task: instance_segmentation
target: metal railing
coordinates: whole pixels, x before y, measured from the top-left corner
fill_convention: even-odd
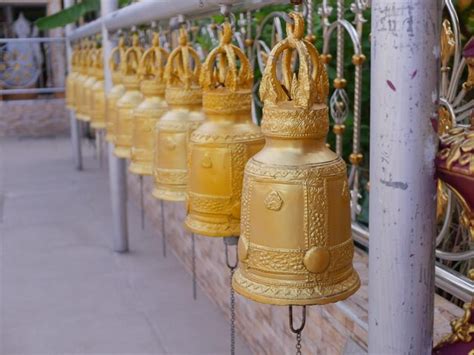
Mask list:
[[[368,0],[354,0],[349,8],[345,8],[342,0],[329,1],[324,0],[317,10],[308,1],[304,9],[310,25],[308,35],[312,35],[312,26],[315,16],[319,16],[320,29],[322,33],[323,45],[322,53],[330,67],[331,42],[335,40],[335,72],[340,84],[333,90],[330,102],[330,110],[335,129],[335,147],[337,152],[343,156],[343,142],[348,139],[344,133],[344,124],[348,116],[352,116],[353,127],[352,132],[352,149],[349,158],[352,210],[352,227],[354,239],[368,249],[369,244],[369,228],[357,221],[362,210],[361,201],[361,140],[362,96],[363,38],[368,36],[365,14],[370,10]],[[200,18],[219,11],[218,2],[189,0],[183,0],[157,5],[156,2],[145,0],[114,12],[73,31],[68,39],[74,41],[100,32],[103,25],[110,32],[157,20],[166,20],[178,16],[188,19]],[[266,57],[273,43],[266,42],[262,35],[264,26],[271,26],[272,42],[284,35],[282,13],[276,12],[268,15],[254,28],[250,11],[272,4],[287,3],[287,1],[253,0],[251,1],[237,1],[234,9],[242,11],[244,20],[239,23],[240,28],[237,34],[253,40],[253,45],[247,50],[255,65],[263,69]],[[453,269],[443,264],[442,260],[467,260],[473,257],[474,252],[472,249],[459,253],[452,250],[448,251],[437,248],[436,253],[437,261],[435,271],[436,286],[461,300],[470,301],[474,294],[474,282]],[[350,98],[345,85],[345,64],[344,60],[345,43],[348,39],[352,44],[353,79],[355,87]],[[451,0],[445,1],[453,27],[459,26]],[[458,66],[463,64],[459,57],[460,48],[456,48],[455,69],[458,76],[461,70]],[[449,96],[453,98],[454,83],[449,88]],[[353,104],[352,113],[349,108],[351,100]],[[213,31],[204,25],[204,31]],[[448,232],[443,238],[452,238]],[[335,15],[332,7],[330,3],[335,4]],[[252,32],[258,34],[252,39]],[[256,97],[256,107],[260,103]],[[454,217],[446,215],[445,219]],[[457,39],[457,46],[461,45]],[[257,92],[258,81],[255,86]],[[443,229],[439,233],[446,233]],[[346,19],[349,15],[351,20]]]

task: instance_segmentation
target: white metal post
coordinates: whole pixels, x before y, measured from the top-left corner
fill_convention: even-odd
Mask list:
[[[128,252],[128,232],[127,209],[126,163],[126,160],[117,158],[113,153],[114,148],[112,143],[108,143],[108,150],[109,172],[110,188],[113,224],[113,247],[116,252]],[[106,28],[104,23],[102,23],[102,38],[104,65],[104,75],[105,91],[107,95],[112,86],[111,75],[109,68],[108,58],[109,58],[113,47],[113,43]],[[101,16],[104,17],[117,9],[118,4],[117,0],[101,0]]]
[[[74,156],[75,166],[77,170],[82,170],[82,149],[81,145],[79,121],[76,120],[75,113],[73,110],[69,110],[70,130],[73,158]],[[74,24],[70,24],[66,26],[65,31],[67,39],[66,40],[66,49],[68,68],[68,73],[72,72],[71,71],[71,59],[72,53],[71,42],[68,36],[70,35],[74,27]],[[74,5],[74,0],[64,0],[64,7],[68,8]]]
[[[440,36],[440,0],[372,0],[371,95],[370,182],[369,295],[369,354],[431,354],[433,329],[434,277],[435,199],[434,159],[438,143],[430,121],[436,116],[438,99]]]

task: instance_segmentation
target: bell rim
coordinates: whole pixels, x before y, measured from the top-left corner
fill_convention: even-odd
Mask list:
[[[356,280],[351,286],[342,292],[331,296],[326,297],[322,296],[318,297],[301,299],[293,298],[285,298],[271,297],[253,293],[248,291],[246,287],[242,286],[236,279],[241,278],[250,282],[255,283],[242,274],[240,269],[237,268],[232,279],[232,287],[238,294],[246,298],[259,303],[281,306],[285,306],[296,305],[300,306],[307,305],[322,305],[329,304],[344,300],[348,298],[358,291],[361,285],[360,277],[354,268],[350,277],[354,277]],[[292,288],[285,285],[285,289]]]
[[[130,152],[130,148],[128,147],[116,146],[114,150],[114,154],[119,158],[130,159],[131,154]]]
[[[98,129],[105,129],[106,127],[106,126],[105,122],[92,122],[91,124],[91,128]]]
[[[130,164],[128,169],[130,173],[137,175],[144,176],[151,176],[152,174],[152,168],[150,164],[143,163],[141,162],[132,161]]]
[[[219,237],[219,238],[234,237],[240,235],[240,220],[236,223],[226,224],[231,226],[225,231],[221,231],[223,230],[218,228],[223,226],[223,224],[211,223],[201,221],[197,221],[192,214],[187,214],[184,224],[187,229],[192,232],[206,237],[216,238]],[[204,228],[197,228],[196,225],[198,224]]]
[[[184,191],[173,191],[162,189],[159,188],[155,186],[152,191],[152,196],[157,199],[166,201],[179,202],[184,202],[186,199],[186,192]]]

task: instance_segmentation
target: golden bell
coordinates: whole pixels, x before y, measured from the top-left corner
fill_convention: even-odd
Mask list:
[[[84,97],[84,86],[85,82],[88,78],[87,65],[89,53],[91,49],[89,41],[83,41],[81,50],[80,55],[78,58],[78,74],[76,77],[74,85],[75,104],[76,112],[76,118],[79,120],[84,121],[83,107]]]
[[[103,53],[102,49],[98,49],[96,54],[94,66],[95,72],[96,81],[91,90],[91,96],[90,100],[91,104],[90,111],[91,123],[91,127],[95,129],[105,129],[105,92],[104,83],[103,60]]]
[[[130,151],[132,144],[133,118],[133,111],[143,100],[143,95],[139,90],[140,84],[140,80],[137,73],[139,63],[143,54],[143,50],[139,45],[138,35],[134,33],[132,46],[125,52],[123,64],[121,62],[122,82],[126,90],[125,94],[116,102],[117,112],[115,119],[115,145],[114,154],[120,158],[130,158]]]
[[[125,48],[125,42],[124,37],[120,37],[118,44],[111,52],[109,60],[109,66],[113,85],[106,97],[106,113],[105,117],[106,135],[105,137],[106,141],[113,143],[115,140],[115,122],[117,114],[116,102],[124,95],[126,90],[124,85],[122,83],[122,75],[120,69],[120,64],[124,62]],[[114,59],[118,53],[118,62]]]
[[[165,89],[164,75],[164,68],[168,56],[168,52],[160,46],[158,33],[153,33],[152,45],[143,55],[138,68],[138,73],[141,80],[140,89],[145,98],[144,101],[134,110],[131,156],[131,163],[129,168],[130,172],[140,175],[152,175],[154,128],[158,120],[167,111],[167,105],[163,98]]]
[[[66,107],[71,110],[75,109],[74,95],[74,91],[75,81],[78,75],[77,69],[78,71],[77,65],[78,57],[80,54],[80,49],[75,45],[71,57],[71,70],[66,79],[66,90],[65,97]]]
[[[90,49],[86,58],[86,62],[87,78],[84,82],[82,92],[82,101],[81,114],[80,119],[86,122],[91,122],[91,115],[92,93],[92,88],[96,82],[96,71],[94,65],[96,60],[97,50],[94,43],[92,48]]]
[[[185,221],[187,228],[198,234],[215,237],[223,237],[240,236],[240,217],[242,184],[244,168],[249,158],[261,150],[264,144],[264,139],[259,127],[252,122],[251,111],[253,75],[249,60],[239,48],[231,44],[232,38],[232,31],[229,23],[224,23],[219,46],[210,52],[202,68],[200,82],[203,89],[203,109],[207,119],[191,136],[189,171],[188,202],[188,214]]]
[[[171,52],[165,70],[166,89],[165,97],[170,110],[160,118],[156,126],[153,166],[154,188],[152,193],[155,198],[173,201],[182,201],[186,199],[186,192],[188,171],[187,167],[188,145],[190,135],[204,119],[204,115],[200,111],[202,107],[202,91],[198,83],[201,65],[197,52],[188,44],[186,30],[180,29],[179,46]]]
[[[265,147],[249,161],[245,169],[244,178],[241,230],[238,247],[239,265],[233,277],[233,286],[236,292],[257,302],[279,305],[302,305],[325,304],[345,299],[355,292],[360,286],[360,280],[352,264],[354,249],[351,233],[350,200],[345,161],[325,146],[325,139],[328,132],[328,82],[326,70],[315,47],[304,38],[304,21],[301,14],[291,13],[295,25],[287,24],[287,38],[276,44],[269,56],[260,87],[260,96],[264,104],[262,126],[266,141]],[[294,53],[298,56],[298,73],[292,73]],[[282,84],[278,79],[277,72],[281,72]]]

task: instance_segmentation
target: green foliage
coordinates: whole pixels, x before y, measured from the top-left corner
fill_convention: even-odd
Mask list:
[[[96,12],[100,11],[100,0],[82,0],[81,2],[68,8],[58,12],[49,16],[43,17],[35,21],[35,25],[41,30],[46,30],[65,26],[69,24],[77,22],[81,18]],[[119,8],[130,4],[131,0],[119,0]]]

